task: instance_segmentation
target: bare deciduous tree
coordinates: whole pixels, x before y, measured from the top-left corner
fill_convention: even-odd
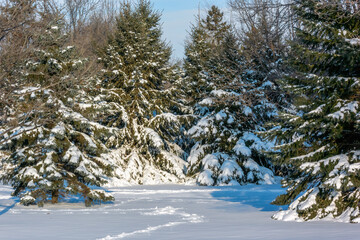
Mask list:
[[[66,0],[65,5],[66,11],[69,17],[69,24],[71,31],[73,39],[76,39],[78,33],[84,30],[84,27],[89,19],[89,17],[97,8],[100,2],[100,0]]]
[[[285,53],[286,42],[294,38],[294,23],[292,11],[292,1],[274,0],[229,0],[229,4],[236,15],[238,21],[237,22],[238,34],[241,44],[244,48],[244,54],[247,59],[247,62],[252,62],[266,71],[272,62],[276,61],[280,54]]]

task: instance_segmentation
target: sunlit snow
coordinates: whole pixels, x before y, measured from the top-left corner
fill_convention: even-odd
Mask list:
[[[241,239],[247,240],[256,239],[274,239],[279,240],[298,239],[304,240],[320,239],[335,240],[342,239],[353,240],[358,239],[360,229],[357,224],[336,223],[324,221],[302,222],[288,222],[272,220],[271,216],[281,207],[274,206],[269,203],[278,195],[285,192],[279,185],[257,185],[222,187],[205,187],[178,185],[136,186],[108,189],[116,199],[113,203],[104,204],[86,208],[80,199],[74,197],[56,205],[46,204],[42,209],[35,206],[25,207],[17,204],[18,199],[10,196],[10,187],[0,185],[0,239],[35,239],[39,240],[58,239],[110,240],[125,239],[154,239],[158,240],[181,239],[202,239],[206,240]]]

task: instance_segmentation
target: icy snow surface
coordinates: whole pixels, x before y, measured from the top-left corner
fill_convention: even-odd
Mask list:
[[[39,240],[58,239],[82,239],[86,240],[97,239],[106,240],[129,239],[154,239],[158,240],[189,239],[194,240],[202,239],[207,240],[240,239],[249,240],[253,239],[280,240],[305,240],[320,239],[333,240],[343,239],[352,240],[359,239],[360,229],[358,224],[352,224],[336,223],[324,221],[300,223],[294,222],[275,221],[270,218],[279,207],[268,204],[277,196],[285,191],[278,185],[272,185],[262,186],[256,185],[224,187],[205,187],[178,185],[138,186],[107,189],[117,198],[113,203],[86,208],[74,198],[57,205],[46,204],[42,209],[36,206],[26,207],[17,205],[18,199],[10,197],[11,188],[0,185],[0,239],[35,239]]]

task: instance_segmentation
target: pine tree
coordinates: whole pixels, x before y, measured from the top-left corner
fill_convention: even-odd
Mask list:
[[[22,125],[8,131],[1,140],[1,149],[10,155],[4,159],[3,164],[4,173],[1,177],[2,182],[11,184],[14,189],[13,195],[20,196],[22,204],[27,205],[36,203],[41,206],[50,199],[53,204],[69,195],[79,195],[83,197],[87,206],[95,202],[114,200],[111,195],[101,190],[93,190],[89,186],[100,186],[106,183],[105,175],[110,175],[112,165],[98,156],[107,150],[100,142],[95,140],[94,132],[100,128],[72,110],[73,99],[78,89],[80,80],[76,77],[75,73],[82,70],[85,60],[76,58],[75,49],[71,46],[66,46],[66,36],[63,32],[63,24],[61,18],[53,15],[53,20],[38,35],[33,35],[33,45],[32,54],[24,60],[21,79],[22,84],[13,94],[18,103],[12,107],[17,110],[14,115]]]
[[[223,20],[223,15],[218,8],[212,7],[205,19],[200,20],[199,28],[205,34],[199,38],[206,43],[209,54],[205,62],[199,62],[198,69],[204,76],[202,81],[197,81],[196,77],[192,79],[192,71],[187,71],[190,81],[194,81],[194,87],[207,86],[194,105],[195,112],[200,118],[195,126],[187,132],[195,140],[196,144],[192,149],[189,158],[189,175],[195,175],[199,184],[204,185],[235,185],[249,183],[274,183],[274,173],[268,168],[272,165],[261,151],[270,149],[271,143],[263,142],[255,132],[265,130],[261,127],[265,120],[275,113],[276,109],[275,105],[267,101],[265,91],[274,87],[271,83],[258,81],[246,67],[238,41],[229,24]],[[188,48],[188,56],[193,56],[190,48]],[[197,39],[193,38],[194,42],[191,46],[197,44]],[[190,62],[188,57],[185,62]]]
[[[360,116],[359,110],[360,74],[360,21],[357,3],[350,4],[346,1],[305,0],[307,1],[295,1],[295,11],[302,25],[297,31],[297,40],[293,44],[292,62],[297,71],[292,78],[285,81],[290,89],[297,95],[295,101],[298,111],[294,113],[288,113],[284,115],[282,128],[276,132],[280,145],[281,153],[278,157],[279,162],[289,164],[292,170],[284,183],[288,188],[287,194],[279,196],[275,202],[277,204],[291,204],[288,210],[277,213],[273,218],[278,219],[308,220],[312,219],[335,218],[353,222],[359,222],[360,177],[360,128],[359,124]]]
[[[110,156],[119,167],[116,177],[123,181],[142,184],[164,182],[180,182],[184,180],[186,168],[186,143],[184,133],[185,128],[191,122],[192,116],[186,114],[189,110],[181,100],[181,93],[172,87],[181,79],[177,70],[169,64],[171,49],[165,42],[161,40],[160,13],[153,10],[149,1],[141,0],[134,5],[124,2],[117,20],[116,31],[106,47],[100,51],[100,60],[104,65],[104,73],[100,78],[101,82],[99,98],[107,104],[110,108],[105,115],[103,123],[110,127],[117,127],[120,135],[116,139],[117,143],[115,151]]]

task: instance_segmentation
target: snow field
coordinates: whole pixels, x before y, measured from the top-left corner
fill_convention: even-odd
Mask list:
[[[277,196],[285,191],[278,185],[256,185],[225,187],[205,187],[178,185],[136,186],[117,188],[109,188],[116,200],[112,203],[94,206],[88,209],[77,199],[73,198],[56,205],[46,204],[42,209],[36,206],[26,207],[17,204],[18,199],[10,196],[11,188],[0,185],[0,239],[10,240],[15,239],[82,239],[86,240],[149,239],[165,240],[176,239],[202,239],[206,240],[239,239],[249,240],[254,239],[305,239],[309,240],[316,239],[342,239],[353,240],[358,239],[360,229],[357,224],[336,223],[323,221],[317,221],[301,223],[293,222],[275,221],[270,218],[280,207],[268,204]]]

